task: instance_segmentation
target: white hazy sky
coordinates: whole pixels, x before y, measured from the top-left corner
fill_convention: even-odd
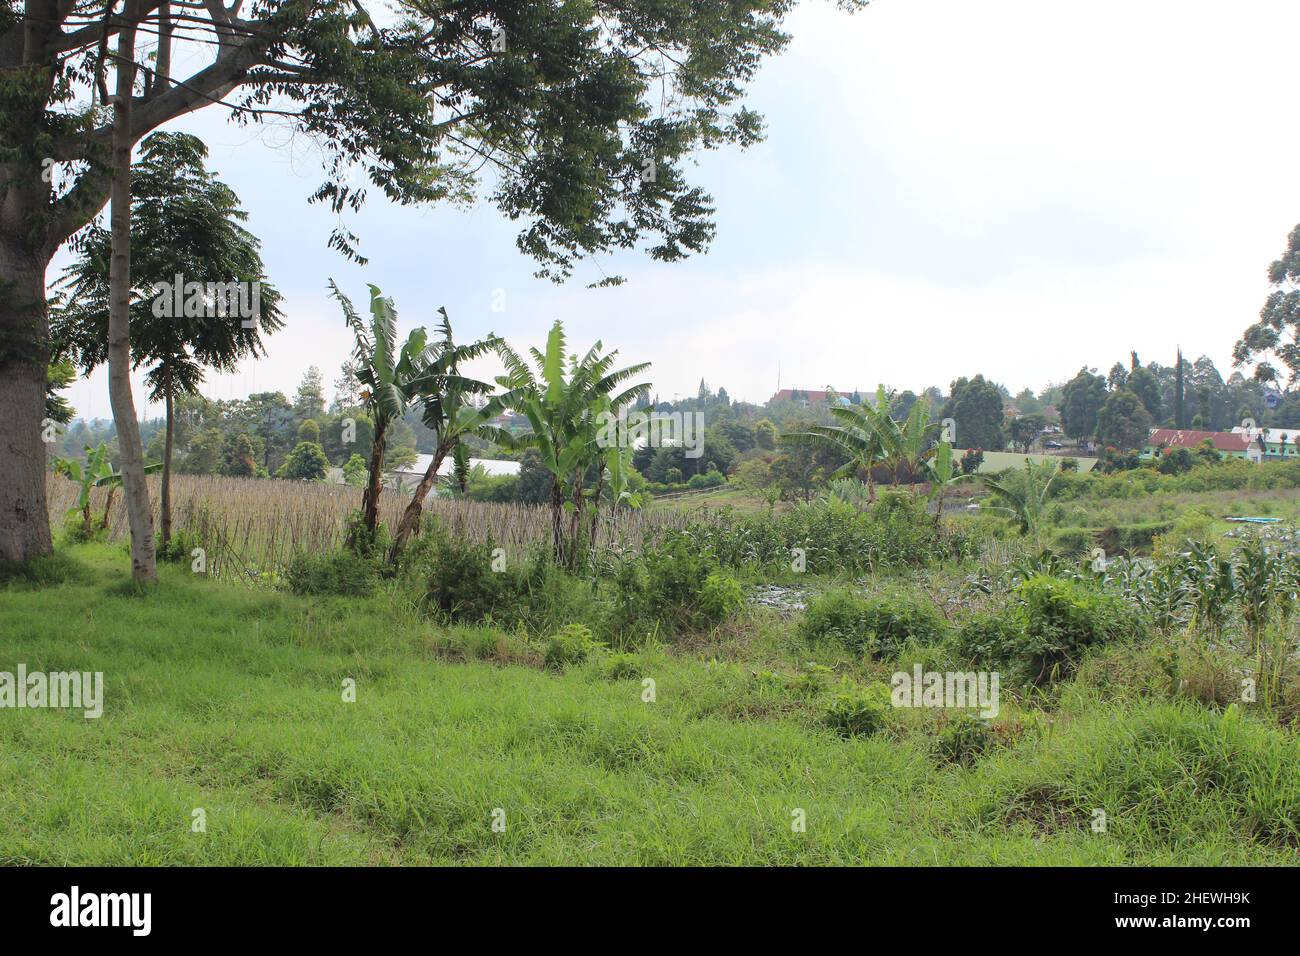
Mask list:
[[[371,263],[357,268],[324,246],[335,217],[305,200],[321,178],[311,144],[229,124],[215,107],[177,124],[206,138],[214,170],[239,193],[261,240],[269,277],[284,294],[288,327],[268,340],[270,356],[230,376],[210,376],[203,393],[221,399],[274,388],[291,394],[307,365],[318,365],[330,384],[349,349],[349,337],[324,285],[333,276],[361,303],[371,281],[396,299],[403,328],[432,322],[437,306],[445,306],[462,341],[492,330],[521,347],[541,343],[552,320],[562,318],[576,347],[600,338],[628,361],[650,360],[659,397],[693,394],[701,377],[735,397],[763,402],[777,385],[803,388],[945,387],[956,376],[983,373],[1015,390],[1065,380],[1083,363],[1104,369],[1136,348],[1143,359],[1171,363],[1176,343],[1192,358],[1208,353],[1226,374],[1233,342],[1256,317],[1267,291],[1265,271],[1300,218],[1300,126],[1294,116],[1300,5],[1291,0],[1094,0],[1086,4],[1024,0],[878,0],[852,17],[813,0],[789,18],[790,48],[763,68],[748,102],[767,117],[768,139],[755,148],[704,154],[693,174],[716,197],[718,234],[710,253],[673,265],[630,255],[603,258],[562,287],[532,277],[535,265],[515,251],[515,229],[486,205],[470,212],[393,207],[373,188],[364,213],[347,219]],[[69,391],[80,415],[108,417],[106,378],[102,371]],[[588,290],[585,283],[615,271],[630,280],[621,288]]]

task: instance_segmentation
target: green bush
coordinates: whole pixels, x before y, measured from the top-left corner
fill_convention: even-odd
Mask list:
[[[1119,638],[1132,636],[1139,630],[1136,615],[1120,598],[1092,590],[1081,584],[1038,574],[1023,581],[1017,590],[1018,603],[1013,609],[1020,627],[1008,629],[1008,640],[1004,647],[1005,659],[1023,669],[1026,676],[1037,684],[1048,680],[1056,670],[1063,675],[1074,672],[1085,648]]]
[[[1023,640],[1023,620],[1017,615],[1005,612],[999,613],[985,611],[972,614],[961,624],[953,640],[953,646],[964,658],[977,663],[1005,663],[1016,646]]]
[[[828,703],[822,715],[822,723],[845,738],[866,737],[877,733],[884,727],[888,710],[887,696],[877,690],[852,688],[836,693]]]
[[[726,477],[720,472],[716,470],[694,475],[686,482],[687,488],[692,490],[713,488],[721,486],[726,483]]]
[[[156,555],[158,560],[176,563],[189,563],[193,560],[192,552],[197,548],[203,548],[204,546],[198,535],[185,529],[174,529],[168,544],[164,547],[161,540],[161,533],[156,534]]]
[[[66,515],[63,524],[62,533],[64,541],[70,544],[81,544],[106,539],[107,531],[100,527],[100,522],[97,516],[93,519],[89,530],[86,529],[84,519],[80,513]]]
[[[491,618],[503,623],[520,617],[516,599],[521,589],[518,569],[506,565],[502,570],[494,570],[492,542],[478,543],[445,534],[433,526],[423,533],[418,551],[407,559],[407,569],[417,568],[426,575],[425,602],[454,620],[470,622]]]
[[[709,574],[705,579],[699,596],[700,612],[703,619],[712,622],[720,622],[739,610],[744,602],[742,588],[738,581],[725,573],[720,571]]]
[[[402,553],[400,573],[402,580],[421,589],[423,605],[459,622],[475,622],[488,619],[507,627],[524,627],[532,635],[545,635],[573,621],[597,628],[608,611],[597,602],[590,583],[558,567],[545,550],[516,555],[500,552],[492,542],[476,543],[447,533],[432,519],[426,521],[420,536]]]
[[[635,656],[627,653],[617,653],[609,655],[604,664],[603,673],[605,679],[613,681],[635,679],[641,677],[641,668]]]
[[[807,571],[816,574],[860,574],[890,567],[922,566],[972,553],[974,543],[965,529],[937,526],[920,497],[905,492],[887,491],[866,511],[837,498],[800,505],[781,513],[739,514],[725,511],[694,522],[679,534],[690,541],[694,550],[711,553],[722,567],[741,569],[764,567],[789,569],[793,548],[804,552]]]
[[[883,658],[894,657],[909,640],[922,645],[936,643],[946,635],[947,625],[940,612],[927,600],[902,592],[884,597],[862,598],[847,589],[836,589],[812,599],[800,622],[800,634],[811,643],[833,639],[852,649],[871,653]]]
[[[391,538],[384,523],[379,522],[373,531],[366,526],[364,513],[360,508],[349,513],[346,523],[346,539],[351,549],[360,555],[377,557],[386,554],[391,542]]]
[[[1085,649],[1119,639],[1135,637],[1140,633],[1141,615],[1120,597],[1093,589],[1084,583],[1039,573],[1029,574],[1017,586],[1011,603],[997,612],[976,612],[964,619],[950,645],[965,658],[977,663],[1005,668],[1018,677],[1035,684],[1046,683],[1055,675],[1068,676],[1077,668]]]
[[[660,546],[648,548],[634,561],[626,563],[614,579],[615,605],[611,620],[611,629],[625,636],[635,629],[659,622],[677,629],[691,631],[705,629],[720,623],[743,605],[743,594],[739,583],[720,569],[716,560],[708,551],[694,547],[687,537],[673,536]]]
[[[570,664],[582,663],[596,651],[605,647],[603,643],[596,641],[590,629],[584,625],[574,623],[565,626],[549,638],[544,651],[544,659],[547,667],[562,668]]]
[[[316,555],[301,553],[294,556],[285,572],[285,578],[292,592],[303,595],[321,595],[364,596],[373,592],[378,578],[378,567],[374,561],[347,551],[341,551],[332,554]]]
[[[995,740],[995,736],[988,722],[975,715],[966,713],[958,713],[945,723],[938,735],[937,745],[940,756],[947,762],[967,766],[974,764],[977,759],[991,748]]]

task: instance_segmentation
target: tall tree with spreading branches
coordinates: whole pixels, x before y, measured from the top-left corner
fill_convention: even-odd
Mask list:
[[[113,255],[116,310],[110,361],[128,497],[139,511],[134,410],[129,401],[129,164],[132,147],[147,133],[191,111],[218,103],[242,122],[276,121],[322,144],[327,175],[312,197],[339,212],[360,207],[366,190],[350,182],[353,165],[391,200],[403,204],[476,199],[483,168],[494,172],[489,198],[506,217],[523,222],[517,246],[540,263],[541,274],[561,280],[586,255],[641,246],[654,258],[670,262],[705,248],[713,233],[711,198],[682,175],[683,160],[696,149],[755,142],[761,135],[761,119],[743,105],[745,87],[763,60],[788,42],[780,26],[795,0],[747,0],[726,4],[668,0],[521,3],[516,0],[469,0],[452,4],[401,0],[373,16],[362,0],[252,0],[48,0],[0,0],[0,403],[11,412],[0,421],[0,559],[24,559],[50,551],[40,424],[50,349],[44,273],[57,247],[90,222],[113,193],[120,250]],[[329,245],[359,259],[356,237],[340,225]],[[113,67],[118,81],[110,103],[107,76]],[[173,72],[179,63],[196,64],[184,77]],[[844,8],[862,7],[867,0],[838,0]]]

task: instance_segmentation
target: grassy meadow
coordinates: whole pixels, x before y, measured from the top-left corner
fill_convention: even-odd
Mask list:
[[[793,614],[751,606],[686,641],[651,640],[558,663],[543,638],[488,622],[460,625],[430,614],[395,580],[362,597],[313,597],[234,586],[167,565],[157,589],[143,594],[130,584],[120,546],[67,546],[0,588],[0,662],[25,661],[29,670],[102,670],[107,684],[102,718],[56,710],[0,711],[0,862],[11,864],[1295,864],[1300,840],[1300,741],[1270,714],[1217,705],[1198,688],[1240,661],[1208,660],[1180,636],[1115,643],[1087,659],[1074,680],[1004,701],[989,748],[966,760],[942,712],[893,709],[870,736],[841,733],[824,718],[847,682],[877,682],[893,667],[942,663],[939,648],[907,647],[885,662],[806,639]],[[900,577],[881,573],[858,582],[865,593],[894,593]],[[916,580],[938,594],[958,579],[943,568]],[[355,702],[344,700],[344,681],[355,680]]]

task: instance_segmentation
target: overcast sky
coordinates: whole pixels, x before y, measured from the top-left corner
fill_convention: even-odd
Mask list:
[[[275,388],[291,394],[308,365],[318,365],[330,385],[351,344],[337,307],[324,292],[332,276],[361,304],[369,281],[395,297],[403,332],[446,306],[461,341],[495,330],[519,347],[542,343],[552,320],[562,318],[575,348],[600,338],[629,362],[650,360],[659,397],[694,394],[701,377],[735,397],[763,402],[778,387],[859,389],[945,387],[954,377],[982,373],[1016,390],[1065,380],[1084,363],[1104,370],[1135,348],[1142,359],[1172,364],[1177,343],[1191,359],[1208,353],[1227,374],[1233,342],[1256,316],[1267,292],[1265,271],[1300,218],[1300,126],[1294,115],[1300,7],[1294,0],[1095,0],[1086,4],[1024,0],[878,0],[851,17],[814,0],[789,17],[792,44],[753,83],[749,104],[767,117],[768,139],[754,148],[703,154],[693,175],[716,198],[718,235],[708,254],[670,265],[635,256],[603,257],[562,287],[531,277],[536,265],[515,251],[515,228],[486,205],[470,212],[392,207],[373,187],[364,213],[346,219],[371,262],[361,269],[325,247],[335,216],[305,200],[320,180],[318,155],[308,143],[227,123],[216,106],[169,128],[198,132],[211,147],[211,166],[243,199],[273,282],[285,295],[286,328],[268,340],[270,356],[230,376],[209,376],[203,394],[222,399]],[[100,372],[68,393],[81,416],[109,417],[106,375]],[[629,278],[621,288],[589,290],[586,284],[610,272]]]

